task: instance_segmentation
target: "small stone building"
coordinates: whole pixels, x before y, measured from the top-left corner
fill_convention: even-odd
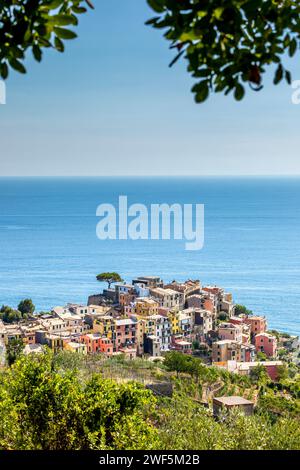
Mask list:
[[[252,415],[254,408],[254,402],[250,401],[239,396],[226,396],[222,397],[217,397],[213,398],[213,413],[216,418],[222,409],[230,410],[231,409],[237,408],[243,412],[247,416]]]

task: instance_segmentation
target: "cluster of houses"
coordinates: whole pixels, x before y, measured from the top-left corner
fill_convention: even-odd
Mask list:
[[[120,353],[132,359],[138,356],[146,356],[150,358],[158,358],[168,351],[175,350],[187,354],[200,353],[212,364],[240,374],[250,374],[251,368],[257,365],[257,353],[264,353],[265,359],[264,364],[271,378],[276,379],[278,366],[283,363],[277,360],[277,337],[268,333],[265,317],[249,315],[236,315],[236,309],[231,294],[216,286],[202,286],[199,280],[176,281],[166,284],[157,276],[142,276],[135,279],[130,283],[117,283],[100,294],[90,296],[87,305],[69,304],[63,307],[56,307],[48,314],[33,315],[31,319],[14,324],[5,324],[0,322],[0,339],[4,347],[13,339],[21,339],[25,346],[24,353],[41,352],[45,344],[55,352],[63,349],[84,354],[101,354],[107,358]]]

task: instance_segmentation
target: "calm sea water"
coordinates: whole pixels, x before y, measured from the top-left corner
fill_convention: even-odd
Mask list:
[[[88,295],[99,292],[103,286],[95,280],[95,274],[104,271],[117,271],[128,281],[135,275],[152,274],[159,275],[165,280],[196,278],[201,279],[203,283],[220,285],[233,292],[235,301],[246,305],[256,313],[266,315],[269,320],[269,326],[300,335],[300,178],[199,178],[171,179],[160,178],[24,179],[0,179],[0,303],[16,306],[21,298],[31,297],[38,308],[46,310],[54,306],[72,302],[86,302]],[[128,195],[128,203],[205,203],[205,247],[199,252],[186,252],[182,241],[141,240],[137,241],[99,241],[96,236],[96,209],[99,204],[105,202],[117,204],[119,195]]]

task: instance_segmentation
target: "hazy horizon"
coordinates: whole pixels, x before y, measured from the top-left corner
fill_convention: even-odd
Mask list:
[[[145,174],[137,175],[130,175],[0,175],[0,180],[3,179],[99,179],[103,178],[120,179],[154,179],[158,178],[165,179],[207,179],[212,178],[219,179],[217,178],[231,179],[229,178],[238,179],[257,179],[255,178],[262,179],[281,179],[279,178],[287,179],[292,178],[296,179],[300,178],[300,174],[237,174],[216,174],[172,175],[161,174],[157,175],[149,175]]]

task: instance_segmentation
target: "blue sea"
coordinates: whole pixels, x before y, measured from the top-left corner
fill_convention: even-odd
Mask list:
[[[103,286],[96,281],[96,274],[105,271],[118,271],[126,281],[137,275],[159,275],[166,281],[198,278],[205,284],[214,284],[222,286],[233,293],[236,302],[244,304],[258,314],[266,315],[269,321],[269,327],[300,335],[300,178],[195,178],[0,178],[0,304],[6,304],[16,307],[21,298],[31,297],[39,310],[48,310],[57,305],[63,305],[69,302],[86,302],[89,295],[100,292]],[[119,195],[127,195],[129,204],[142,203],[148,206],[155,203],[205,204],[205,247],[199,251],[186,251],[182,240],[99,240],[96,236],[96,226],[99,219],[96,215],[96,207],[102,203],[118,204]]]

